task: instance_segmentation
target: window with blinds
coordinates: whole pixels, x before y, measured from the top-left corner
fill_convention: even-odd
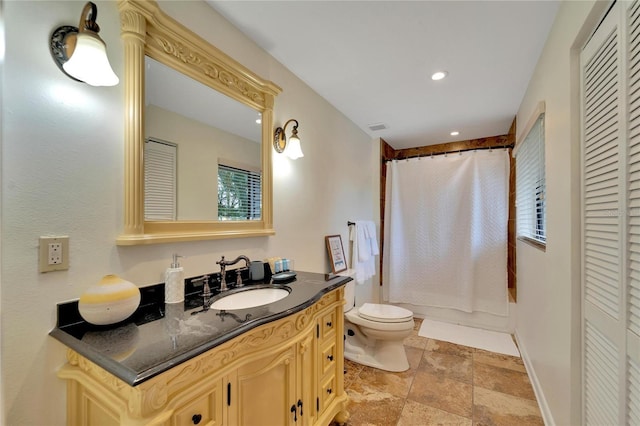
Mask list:
[[[177,157],[177,145],[172,143],[151,139],[145,140],[144,157],[145,197],[145,208],[144,212],[145,220],[176,220],[176,203],[177,173],[176,169]]]
[[[544,113],[541,113],[518,148],[516,154],[516,220],[518,237],[530,239],[542,244],[546,244],[546,194],[544,140]]]
[[[260,220],[262,208],[262,178],[261,173],[255,171],[247,170],[222,164],[218,164],[218,220]]]

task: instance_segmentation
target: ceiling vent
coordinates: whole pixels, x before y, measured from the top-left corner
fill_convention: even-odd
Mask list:
[[[372,131],[378,131],[387,129],[387,126],[383,123],[375,123],[377,124],[372,124],[367,127]]]

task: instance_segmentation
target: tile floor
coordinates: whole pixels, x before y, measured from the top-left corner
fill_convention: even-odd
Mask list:
[[[401,373],[390,373],[345,360],[345,389],[350,398],[348,409],[351,415],[347,426],[374,426],[478,425],[544,425],[535,396],[522,360],[518,358],[418,336],[421,320],[417,318],[413,334],[404,341],[411,369]]]

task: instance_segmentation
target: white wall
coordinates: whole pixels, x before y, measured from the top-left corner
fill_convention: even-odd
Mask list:
[[[517,279],[518,297],[516,334],[539,400],[547,424],[570,425],[580,424],[581,373],[580,284],[579,256],[580,252],[579,177],[579,76],[576,64],[578,52],[606,9],[606,2],[583,1],[562,3],[548,39],[517,115],[517,122],[521,126],[528,122],[539,101],[546,102],[545,129],[545,150],[547,193],[547,240],[546,253],[521,241],[517,241]]]
[[[122,227],[123,173],[123,84],[110,88],[96,88],[72,81],[59,71],[47,51],[50,32],[59,25],[77,25],[83,3],[72,1],[13,1],[4,3],[8,58],[3,69],[2,142],[1,319],[2,379],[5,425],[60,425],[65,423],[65,385],[54,373],[65,361],[65,347],[47,335],[55,325],[55,303],[78,298],[84,289],[108,273],[116,273],[141,286],[159,283],[174,251],[187,257],[181,261],[189,277],[218,270],[214,260],[246,253],[251,259],[279,255],[295,259],[296,269],[319,272],[329,271],[323,236],[340,233],[345,244],[348,240],[347,220],[378,219],[378,144],[242,34],[202,2],[161,2],[161,7],[256,73],[284,88],[275,103],[275,125],[294,117],[300,122],[299,132],[305,157],[294,161],[274,154],[274,237],[208,241],[119,248],[114,242]],[[41,274],[37,272],[38,236],[51,234],[70,236],[70,271]],[[115,1],[98,1],[100,33],[106,42],[115,73],[123,77],[123,49],[119,38],[120,22]]]

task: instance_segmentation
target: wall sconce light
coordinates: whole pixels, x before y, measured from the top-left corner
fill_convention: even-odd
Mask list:
[[[97,16],[97,6],[89,1],[83,8],[78,28],[71,26],[62,26],[55,29],[51,36],[50,45],[50,50],[53,58],[60,70],[72,79],[94,86],[114,86],[120,81],[110,66],[106,53],[106,46],[104,42],[98,35],[100,28],[96,22]]]
[[[283,153],[293,160],[304,156],[301,148],[297,130],[299,124],[296,119],[291,119],[286,122],[284,126],[275,129],[273,142],[274,148],[278,153]],[[292,122],[295,122],[289,141],[287,143],[285,132],[287,125]]]

